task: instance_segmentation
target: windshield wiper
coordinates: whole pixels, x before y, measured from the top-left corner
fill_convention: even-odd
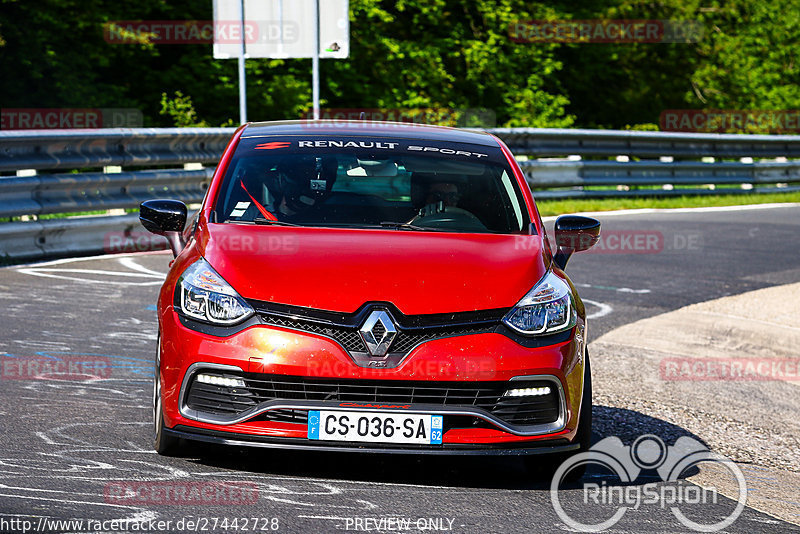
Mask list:
[[[260,225],[268,225],[287,226],[291,226],[296,227],[300,225],[283,221],[273,220],[261,217],[257,217],[253,219],[253,223]]]
[[[412,224],[408,222],[399,222],[385,221],[380,223],[380,226],[386,228],[393,228],[397,230],[403,230],[426,231],[438,231],[437,229],[428,227],[423,227]]]

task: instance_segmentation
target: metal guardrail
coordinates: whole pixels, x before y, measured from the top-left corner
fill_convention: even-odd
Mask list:
[[[10,176],[0,176],[0,218],[20,217],[33,218],[43,215],[136,208],[140,201],[156,197],[175,197],[190,203],[202,201],[215,166],[235,128],[170,128],[172,129],[0,131],[0,173],[15,173]],[[138,250],[142,232],[136,215],[109,216],[101,216],[0,222],[0,262],[48,257]],[[125,167],[125,172],[110,172],[112,167]],[[150,248],[153,242],[147,240],[143,246]],[[190,168],[168,168],[188,164]],[[109,172],[97,172],[102,167]],[[38,174],[27,175],[32,170]]]
[[[639,158],[655,158],[663,156],[684,157],[711,157],[726,158],[749,157],[800,157],[800,136],[786,135],[762,135],[718,134],[576,129],[503,128],[489,130],[502,139],[515,153],[541,156],[556,156],[570,154],[589,156],[609,156],[626,155]]]
[[[77,256],[121,252],[133,252],[167,247],[164,238],[159,238],[163,243],[156,241],[145,235],[138,218],[138,213],[118,216],[87,217],[0,223],[0,252],[7,262],[57,257]],[[140,241],[143,236],[145,241]]]
[[[653,132],[549,129],[492,129],[516,155],[537,198],[558,198],[685,195],[718,193],[707,184],[740,186],[723,190],[727,193],[800,190],[800,161],[789,158],[800,158],[800,136],[693,134]],[[0,131],[0,218],[14,218],[102,210],[137,208],[139,201],[156,197],[173,197],[189,202],[200,202],[220,156],[235,128],[173,128],[151,129]],[[109,250],[108,235],[133,239],[141,230],[135,215],[124,215],[0,222],[0,257],[12,261],[62,255],[72,255],[125,250]]]
[[[791,185],[800,182],[800,161],[758,161],[751,163],[720,161],[711,162],[693,161],[630,161],[626,162],[589,160],[569,161],[534,161],[519,162],[530,184],[535,191],[537,198],[597,198],[611,196],[621,197],[719,194],[719,190],[702,186],[739,185],[739,189],[725,189],[725,193],[782,192],[800,190],[799,186]],[[628,189],[608,191],[587,188],[600,186],[621,186]],[[638,189],[658,185],[660,189]],[[675,186],[697,186],[693,190]],[[568,190],[552,190],[552,188],[571,188]],[[780,188],[775,184],[784,184]]]
[[[194,170],[147,170],[135,172],[61,174],[12,177],[0,177],[0,217],[11,217],[25,215],[39,215],[100,210],[134,208],[142,201],[159,196],[169,196],[182,199],[186,202],[200,202],[213,173],[213,167]]]
[[[0,131],[0,173],[22,169],[34,169],[39,170],[91,168],[106,166],[119,166],[138,167],[179,165],[190,162],[215,164],[235,130],[231,128],[174,128],[160,129],[143,129],[67,130]]]

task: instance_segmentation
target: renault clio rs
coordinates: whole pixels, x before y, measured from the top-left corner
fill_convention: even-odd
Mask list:
[[[587,325],[584,304],[564,270],[571,253],[589,248],[599,238],[600,222],[587,217],[561,216],[555,223],[555,240],[549,239],[523,172],[504,142],[489,133],[430,126],[369,122],[290,121],[246,124],[237,130],[217,165],[201,208],[187,221],[187,207],[177,200],[157,199],[142,202],[139,219],[148,230],[166,237],[175,256],[158,299],[158,341],[153,397],[155,450],[169,455],[188,440],[274,448],[407,454],[520,455],[533,465],[542,463],[542,453],[569,454],[588,448],[591,431],[591,373],[586,349]]]

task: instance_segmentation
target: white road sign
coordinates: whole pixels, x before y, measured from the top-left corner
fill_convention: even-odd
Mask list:
[[[349,54],[349,0],[244,0],[244,16],[245,58],[310,58],[314,56],[315,40],[314,5],[319,2],[319,58],[347,58]],[[238,58],[242,43],[230,38],[237,32],[230,31],[231,27],[240,27],[240,13],[242,0],[213,0],[215,23],[218,27],[213,47],[214,57],[218,59]]]

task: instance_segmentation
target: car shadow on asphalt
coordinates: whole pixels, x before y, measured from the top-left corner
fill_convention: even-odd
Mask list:
[[[513,457],[451,456],[436,456],[339,452],[290,451],[267,448],[220,446],[193,442],[183,459],[201,466],[252,473],[256,477],[260,475],[303,477],[316,480],[320,479],[454,487],[497,489],[549,489],[551,478],[529,472],[521,459]],[[617,436],[625,445],[629,445],[638,437],[647,434],[656,435],[669,445],[682,436],[688,436],[702,442],[698,437],[677,425],[630,410],[603,406],[593,406],[593,443],[610,436]],[[600,468],[590,466],[584,478],[590,477],[596,481],[604,480],[608,485],[620,485],[619,478]],[[552,457],[541,455],[542,462],[553,462]],[[645,477],[644,482],[656,479],[652,477]],[[689,471],[683,476],[690,476],[693,472]]]

